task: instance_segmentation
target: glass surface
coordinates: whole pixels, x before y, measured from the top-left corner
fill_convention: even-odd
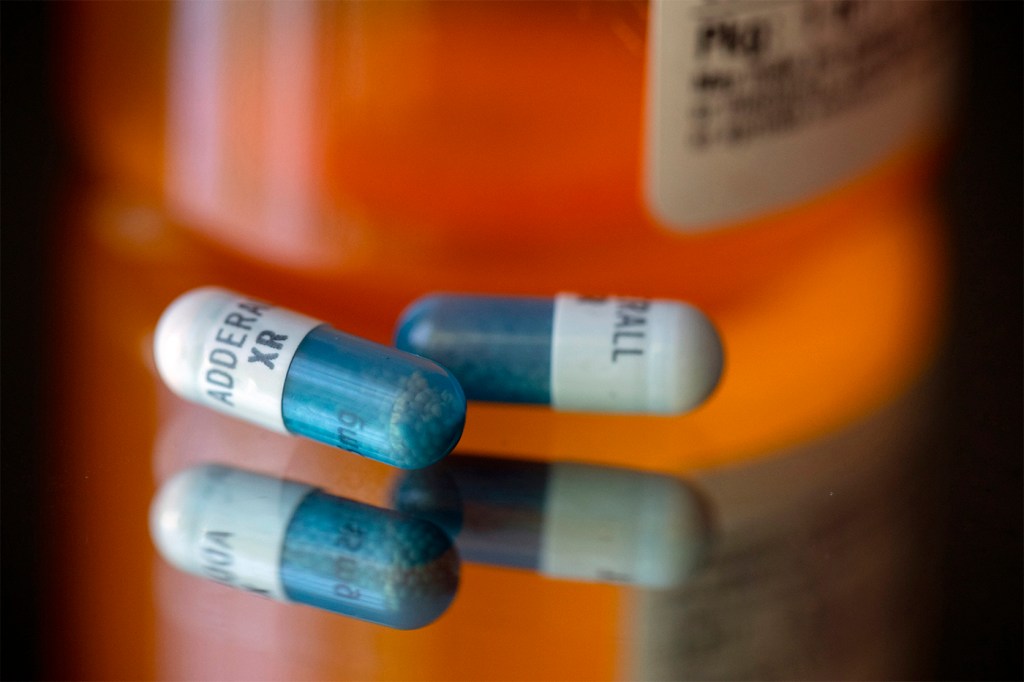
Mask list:
[[[475,679],[888,678],[918,675],[930,618],[932,554],[927,430],[932,369],[945,307],[946,243],[930,191],[941,134],[931,124],[863,172],[784,210],[699,236],[672,232],[651,215],[640,189],[649,10],[646,3],[184,3],[96,4],[68,8],[69,91],[77,139],[95,180],[70,200],[55,338],[74,339],[76,352],[55,355],[54,449],[63,459],[51,494],[68,513],[54,533],[45,614],[61,622],[52,629],[52,677],[203,679]],[[721,330],[727,361],[720,389],[700,410],[676,417],[556,413],[544,406],[472,404],[448,475],[425,471],[419,483],[397,468],[247,424],[182,401],[159,382],[150,347],[162,308],[183,291],[212,283],[306,312],[348,333],[386,344],[403,308],[430,291],[548,297],[559,291],[692,300]],[[400,507],[445,529],[461,557],[459,588],[444,614],[421,629],[402,631],[299,605],[266,600],[177,571],[158,556],[145,529],[145,513],[159,485],[183,469],[212,461],[321,488],[303,538],[336,532],[355,509]],[[310,387],[325,378],[317,367],[295,367]],[[305,586],[294,597],[314,602],[322,586]]]
[[[746,311],[713,310],[731,354],[721,392],[693,414],[672,418],[555,414],[542,407],[469,405],[466,435],[453,455],[481,461],[481,479],[456,488],[461,509],[441,499],[441,519],[459,513],[466,544],[458,591],[446,612],[432,624],[414,631],[394,630],[301,606],[276,603],[179,572],[156,555],[142,522],[158,484],[185,467],[214,461],[313,485],[330,495],[377,507],[394,507],[403,471],[314,442],[268,431],[184,401],[162,386],[151,359],[153,327],[166,304],[182,291],[210,280],[236,289],[263,276],[253,265],[205,250],[150,208],[85,195],[66,301],[81,353],[109,357],[110,363],[62,363],[64,419],[55,437],[74,455],[63,462],[68,475],[91,481],[105,471],[104,496],[88,485],[63,490],[62,505],[75,510],[54,539],[78,569],[49,593],[61,603],[62,627],[53,632],[75,670],[103,670],[109,676],[374,679],[480,679],[500,671],[515,678],[604,679],[691,675],[751,676],[775,669],[811,676],[844,669],[864,678],[914,668],[918,625],[891,619],[893,594],[909,600],[929,584],[914,567],[929,561],[927,489],[929,466],[916,414],[927,417],[929,388],[915,389],[926,345],[910,355],[920,359],[907,367],[908,343],[919,344],[913,309],[879,304],[876,285],[900,302],[899,281],[920,296],[932,232],[913,219],[887,222],[875,232],[868,222],[859,238],[912,246],[884,272],[859,267],[855,288],[826,265],[876,257],[873,249],[842,251],[797,275],[808,279],[791,292],[819,323],[803,328],[808,340],[796,346],[780,298]],[[542,567],[543,543],[536,531],[544,516],[536,506],[552,465],[565,462],[677,480],[705,503],[711,532],[705,560],[677,586],[667,589],[635,584],[615,567],[598,577]],[[722,444],[753,438],[795,408],[777,396],[786,384],[757,381],[759,367],[786,359],[792,368],[787,379],[813,391],[818,405],[847,405],[820,436],[798,427],[787,444],[763,445],[754,459]],[[338,295],[311,313],[378,340],[386,340],[403,304],[360,324],[357,305],[348,314],[332,309],[359,301]],[[853,367],[838,367],[827,382],[816,367],[831,357],[855,367],[903,367],[899,373],[872,374],[865,385],[834,378]],[[861,301],[887,331],[827,323],[843,316],[835,301]],[[301,287],[253,292],[294,308],[309,298]],[[136,396],[135,419],[126,420],[96,396]],[[98,617],[110,625],[103,641],[136,641],[139,647],[101,646],[87,636]],[[114,590],[107,556],[120,557]],[[598,498],[598,511],[615,509],[614,497]],[[894,346],[869,348],[870,339],[890,338]],[[520,483],[509,471],[537,471]],[[579,536],[592,532],[594,524],[578,521]],[[732,458],[739,466],[712,465]],[[737,646],[745,655],[726,656]]]

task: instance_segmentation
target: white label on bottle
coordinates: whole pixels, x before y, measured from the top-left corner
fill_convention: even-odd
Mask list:
[[[950,9],[942,2],[848,2],[837,0],[782,2],[655,0],[651,7],[648,49],[645,192],[650,211],[669,228],[688,231],[706,230],[747,219],[803,201],[863,171],[941,121],[952,60]]]

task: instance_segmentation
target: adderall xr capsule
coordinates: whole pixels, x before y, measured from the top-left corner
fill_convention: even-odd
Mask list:
[[[500,402],[549,404],[556,409],[618,413],[678,414],[693,409],[708,397],[720,378],[724,359],[721,341],[712,323],[701,311],[688,304],[676,301],[586,297],[564,294],[552,298],[434,295],[420,299],[405,311],[396,333],[395,346],[439,362],[456,375],[469,399]]]
[[[158,324],[155,337],[155,357],[159,373],[172,390],[184,398],[280,432],[301,435],[402,468],[417,468],[429,465],[447,454],[460,439],[465,419],[465,396],[453,376],[434,362],[340,332],[320,321],[221,289],[201,288],[182,295],[168,307]]]
[[[712,531],[708,507],[693,487],[673,477],[625,469],[572,463],[550,463],[453,455],[433,467],[404,474],[393,490],[393,505],[400,511],[413,514],[438,525],[452,536],[463,561],[538,571],[548,576],[572,580],[618,583],[658,589],[674,588],[684,583],[699,569],[711,543]]]
[[[184,571],[277,600],[301,603],[394,628],[407,629],[422,627],[437,619],[453,600],[458,584],[459,560],[447,535],[433,524],[415,517],[330,495],[304,484],[265,476],[225,466],[207,465],[182,471],[162,486],[150,510],[150,531],[158,550],[169,563]]]

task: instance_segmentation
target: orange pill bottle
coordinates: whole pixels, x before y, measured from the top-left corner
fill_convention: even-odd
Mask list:
[[[89,178],[69,203],[61,324],[98,363],[67,362],[61,369],[68,419],[52,437],[77,483],[60,491],[74,514],[56,551],[75,574],[53,594],[63,605],[56,676],[192,679],[634,679],[909,676],[927,652],[927,599],[927,430],[932,362],[941,327],[945,280],[943,235],[930,192],[940,155],[955,44],[950,8],[938,3],[689,3],[642,3],[245,3],[85,4],[66,7],[69,93]],[[479,456],[616,466],[685,478],[703,492],[713,515],[714,539],[706,565],[689,583],[669,592],[553,579],[537,573],[466,562],[454,605],[435,625],[406,633],[244,594],[177,573],[156,556],[146,529],[147,506],[160,482],[189,464],[217,460],[319,485],[336,494],[384,505],[390,470],[320,445],[271,434],[180,402],[158,381],[149,347],[160,311],[180,292],[206,283],[227,286],[317,316],[344,330],[386,343],[402,307],[430,290],[548,296],[563,291],[683,299],[699,305],[716,322],[725,345],[726,369],[718,390],[702,408],[678,417],[578,414],[473,402],[459,452]]]

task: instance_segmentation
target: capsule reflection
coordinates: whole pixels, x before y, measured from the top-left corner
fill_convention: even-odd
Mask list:
[[[552,463],[468,456],[450,456],[440,464],[401,476],[393,491],[395,509],[425,518],[445,529],[455,540],[461,556],[465,561],[538,571],[552,577],[584,581],[620,583],[662,590],[680,585],[699,568],[712,538],[710,518],[705,502],[690,485],[673,477],[625,469],[572,463]]]
[[[448,536],[433,524],[419,518],[333,496],[311,486],[219,465],[204,465],[179,472],[162,487],[151,508],[150,531],[157,547],[167,562],[184,571],[280,601],[297,602],[398,629],[415,629],[433,622],[449,607],[457,588],[459,567],[457,555]]]

